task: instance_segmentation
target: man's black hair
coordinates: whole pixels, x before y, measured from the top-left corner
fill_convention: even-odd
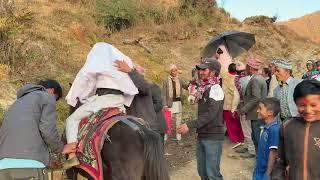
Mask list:
[[[55,80],[49,79],[45,79],[47,80],[42,80],[37,84],[40,85],[46,88],[47,89],[52,88],[54,89],[54,93],[57,94],[57,99],[56,99],[57,101],[61,98],[63,94],[62,93],[62,89],[59,83]]]
[[[236,73],[237,72],[236,68],[236,64],[235,63],[231,63],[228,67],[228,72],[231,73]]]
[[[280,102],[277,98],[271,97],[273,98],[266,98],[260,101],[260,103],[262,103],[267,109],[268,110],[273,112],[274,117],[277,116],[280,111]]]
[[[312,79],[310,80],[305,80],[301,82],[295,87],[293,97],[295,102],[298,98],[305,97],[308,95],[320,95],[320,82],[318,80]]]
[[[272,76],[271,72],[269,68],[266,67],[262,69],[264,73],[268,75],[269,78],[273,77]]]

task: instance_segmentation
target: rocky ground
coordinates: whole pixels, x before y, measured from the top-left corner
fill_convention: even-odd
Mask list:
[[[171,179],[174,180],[201,180],[197,173],[197,166],[195,156],[195,149],[196,137],[194,133],[190,133],[183,140],[184,145],[180,146],[173,140],[169,141],[166,145],[166,152],[171,155],[166,156],[169,163]],[[250,180],[252,177],[252,173],[254,166],[254,159],[244,159],[239,156],[232,148],[233,144],[230,143],[227,138],[225,140],[221,162],[221,168],[222,174],[225,180]]]

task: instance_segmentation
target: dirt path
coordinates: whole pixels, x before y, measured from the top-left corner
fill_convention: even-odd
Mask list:
[[[254,159],[243,159],[237,156],[237,154],[233,152],[232,145],[227,141],[229,140],[226,140],[224,146],[222,158],[221,162],[222,176],[223,174],[225,180],[250,180],[252,177],[252,172],[254,165]],[[198,177],[197,171],[196,160],[194,159],[190,161],[185,163],[185,166],[175,169],[177,170],[171,171],[171,179],[174,180],[200,180],[199,175]],[[231,156],[231,155],[235,155],[236,156]]]

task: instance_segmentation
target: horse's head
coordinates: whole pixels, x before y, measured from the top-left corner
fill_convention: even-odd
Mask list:
[[[197,90],[197,87],[196,82],[199,76],[198,71],[196,68],[193,68],[191,73],[192,75],[192,79],[193,83],[190,84],[188,88],[188,92],[189,94],[188,99],[187,99],[190,104],[194,104],[195,102]]]
[[[188,101],[190,104],[194,104],[195,103],[197,88],[196,90],[196,85],[190,84],[188,88],[189,96],[188,97]]]

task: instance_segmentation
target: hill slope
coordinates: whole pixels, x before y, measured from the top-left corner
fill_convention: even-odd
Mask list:
[[[318,11],[313,13],[296,19],[292,19],[288,21],[279,23],[279,25],[283,25],[291,29],[301,36],[309,39],[317,43],[320,43],[320,11]]]
[[[16,5],[16,12],[26,11],[31,13],[32,17],[27,26],[13,36],[12,40],[16,51],[14,61],[18,65],[12,68],[5,81],[12,85],[9,89],[8,96],[4,96],[5,103],[0,103],[8,105],[6,97],[14,97],[14,87],[18,87],[27,82],[33,82],[43,78],[53,78],[63,83],[65,94],[69,88],[68,83],[73,81],[75,75],[84,62],[92,44],[99,41],[111,42],[135,61],[147,68],[147,78],[160,84],[162,79],[166,76],[168,63],[176,63],[181,69],[181,77],[190,78],[190,69],[199,61],[201,48],[205,46],[210,38],[224,31],[232,29],[249,32],[256,34],[256,45],[249,51],[236,59],[244,61],[250,56],[255,56],[267,63],[274,57],[286,57],[294,61],[294,73],[299,76],[303,73],[304,64],[307,59],[320,56],[320,50],[319,46],[300,37],[294,32],[282,26],[278,26],[269,22],[260,20],[241,23],[229,16],[225,11],[214,6],[206,7],[197,7],[206,4],[207,0],[195,0],[195,2],[203,2],[194,7],[182,6],[178,3],[154,12],[160,5],[148,6],[148,11],[155,20],[139,22],[128,28],[117,32],[110,32],[97,19],[96,4],[85,0],[52,0],[17,0]],[[59,119],[64,120],[67,113],[67,106],[63,101],[58,105]],[[138,39],[141,44],[127,43]],[[208,9],[208,11],[199,11],[199,9]],[[127,0],[119,0],[120,3]],[[1,110],[7,107],[0,107]],[[200,8],[195,10],[191,8]]]

